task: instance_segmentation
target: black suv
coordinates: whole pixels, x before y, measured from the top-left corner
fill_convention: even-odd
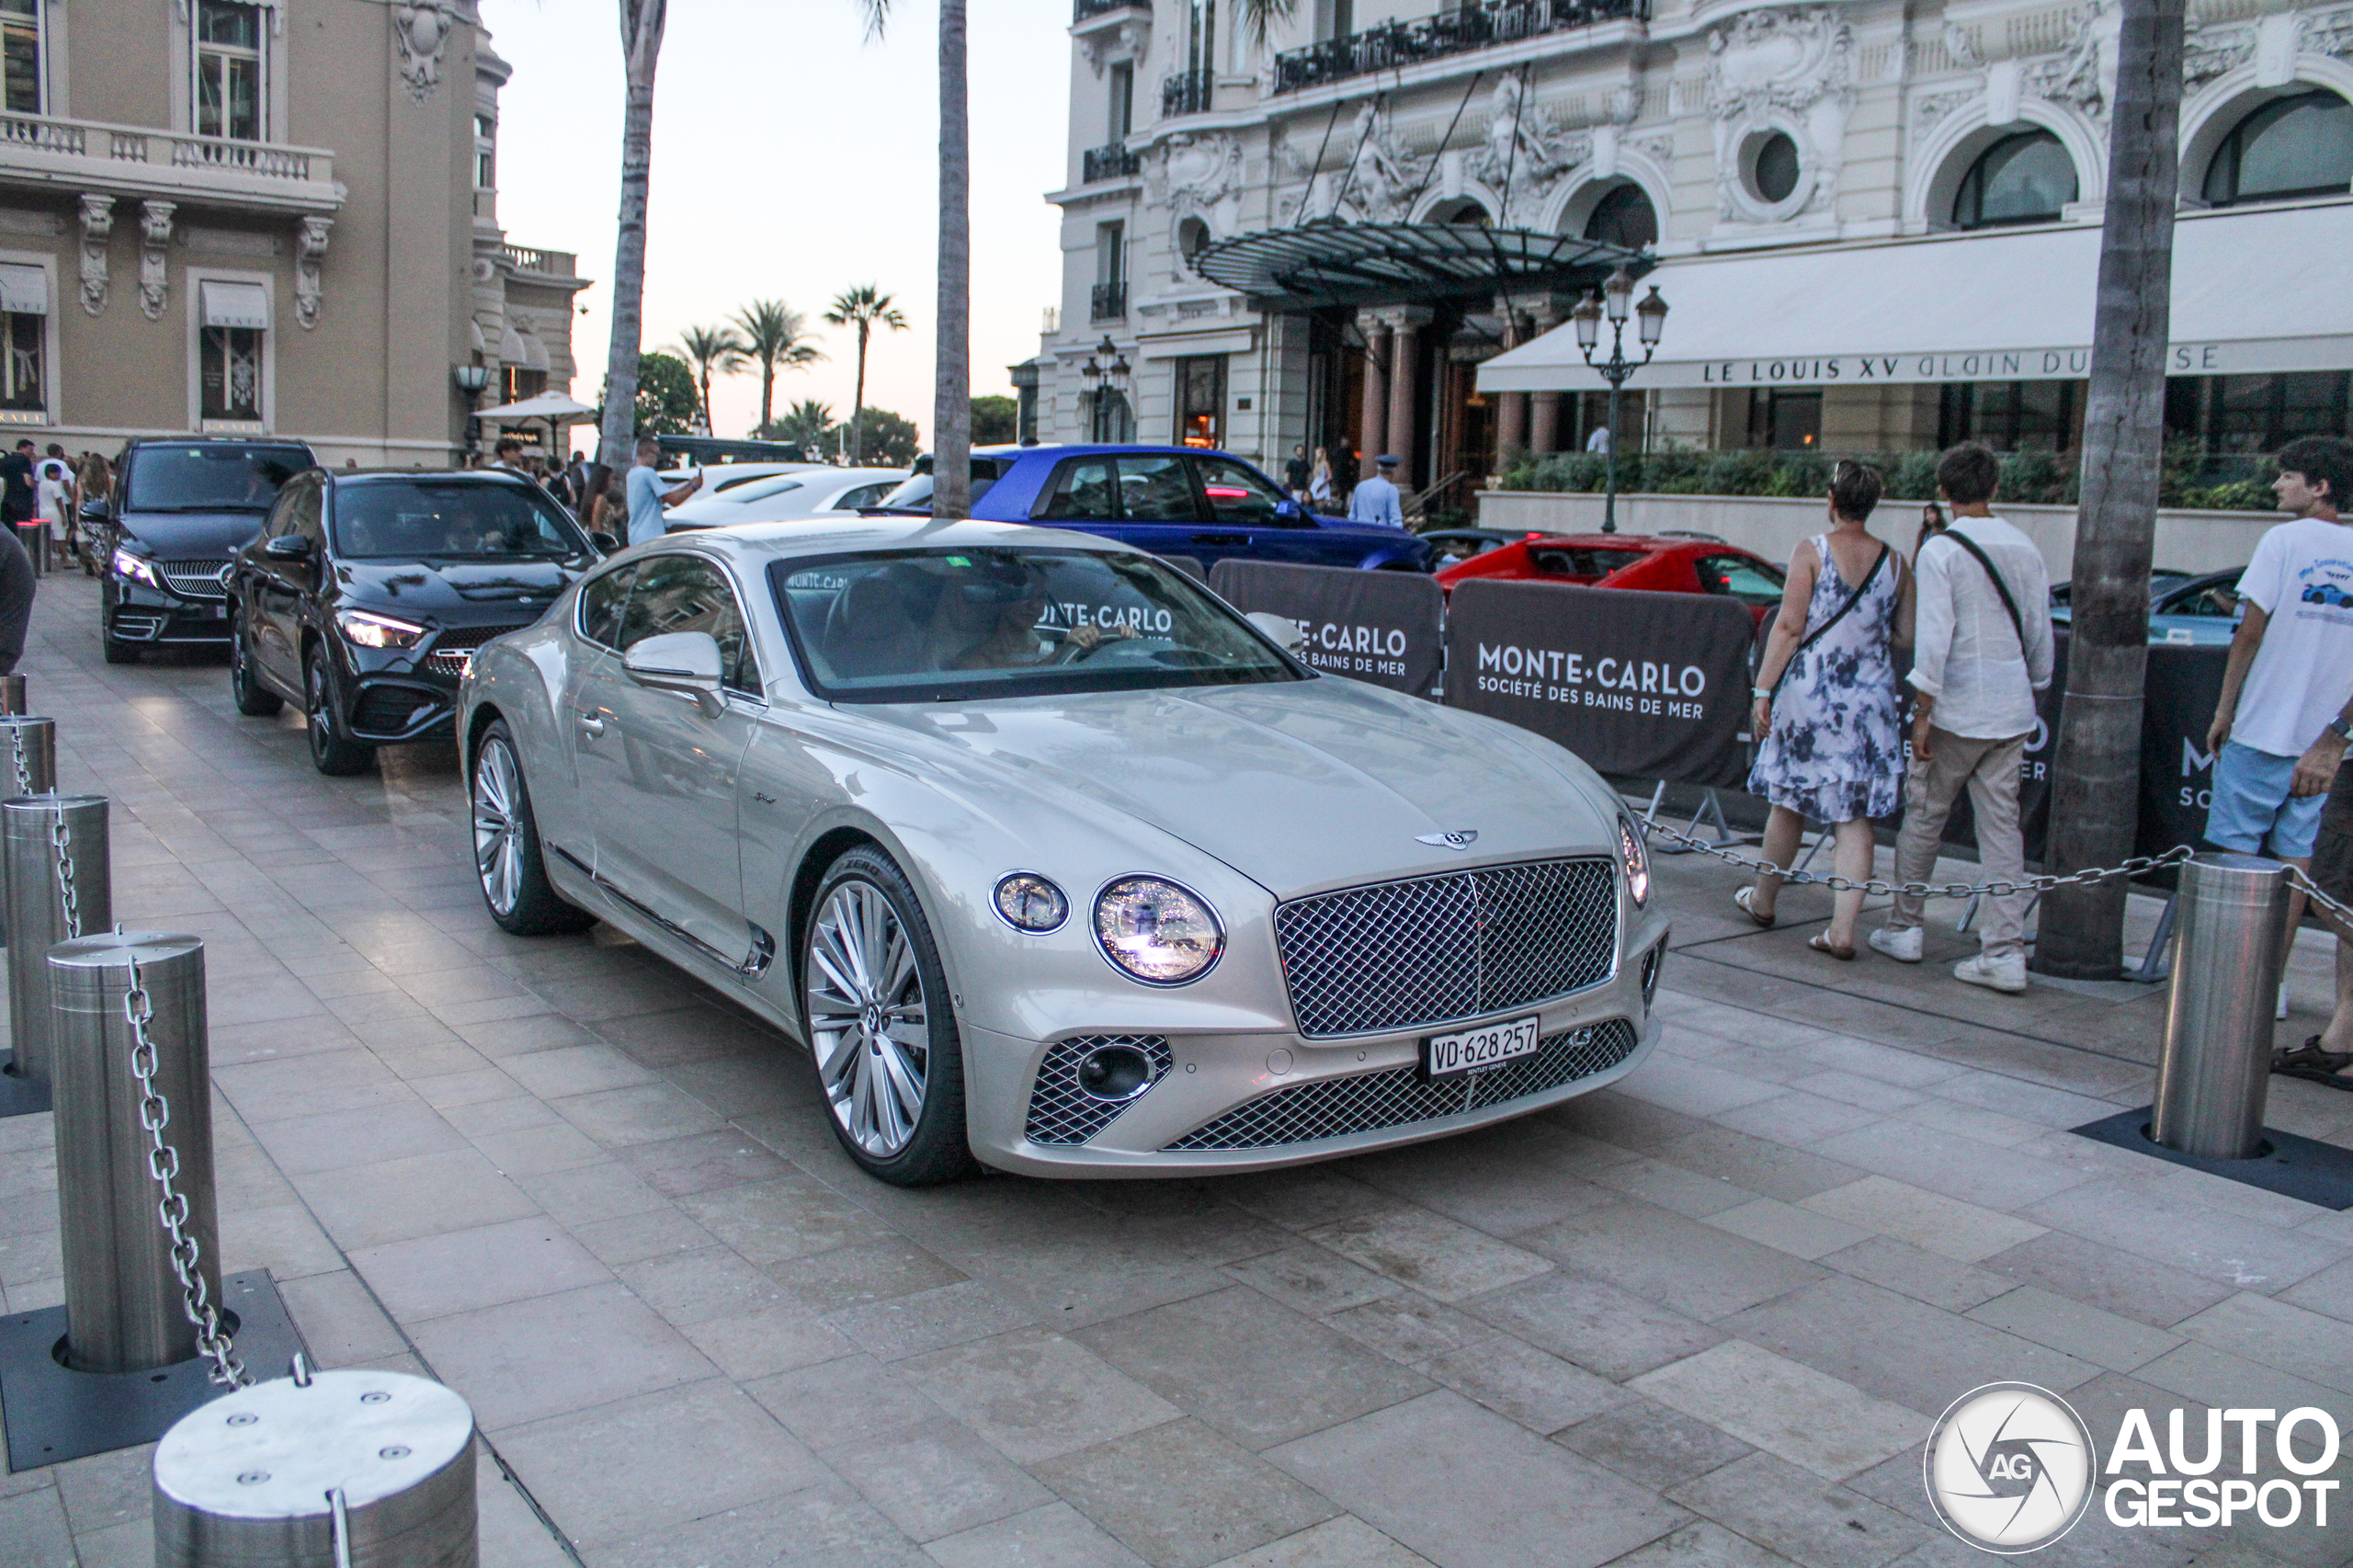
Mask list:
[[[257,536],[233,558],[227,576],[233,698],[241,713],[272,715],[289,699],[305,712],[313,760],[323,773],[347,776],[366,769],[375,745],[415,740],[451,720],[458,687],[475,650],[494,637],[529,626],[599,557],[587,536],[544,490],[525,476],[495,470],[455,472],[313,470],[290,481]]]
[[[244,438],[174,437],[134,439],[118,460],[118,482],[98,524],[105,547],[102,597],[103,653],[109,664],[135,663],[142,647],[221,643],[228,637],[222,572],[235,550],[254,536],[289,478],[316,465],[313,449],[301,442]]]

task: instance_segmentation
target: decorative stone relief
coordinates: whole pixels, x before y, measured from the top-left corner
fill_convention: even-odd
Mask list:
[[[2105,124],[2113,97],[2121,13],[2112,0],[2090,0],[2078,17],[2065,53],[2040,62],[2027,83],[2047,100],[2072,105],[2095,121]]]
[[[148,320],[161,319],[168,301],[168,251],[176,203],[158,200],[143,200],[141,205],[141,230],[140,295],[142,311]]]
[[[2193,15],[2185,23],[2183,74],[2185,86],[2193,89],[2248,62],[2254,56],[2256,34],[2253,25],[2200,26]]]
[[[1244,151],[1240,139],[1228,131],[1177,133],[1163,142],[1146,165],[1147,194],[1154,202],[1166,205],[1175,224],[1189,216],[1202,216],[1216,235],[1229,235],[1238,231],[1244,172]]]
[[[1915,142],[1926,139],[1945,118],[1980,96],[1980,88],[1971,87],[1918,95],[1913,99],[1914,138]]]
[[[296,240],[295,313],[299,325],[307,330],[316,328],[320,316],[323,283],[322,277],[324,261],[334,220],[322,216],[303,216]]]
[[[2302,17],[2303,25],[2299,44],[2301,51],[2341,58],[2353,55],[2353,6],[2332,11],[2308,14]]]
[[[1132,62],[1141,66],[1146,58],[1150,42],[1150,19],[1129,16],[1113,25],[1080,35],[1079,44],[1094,75],[1099,78],[1108,64],[1122,60]]]
[[[413,100],[421,103],[430,97],[438,85],[448,38],[455,24],[454,6],[447,0],[405,0],[392,11],[394,35],[400,52],[400,72]]]
[[[1329,215],[1336,215],[1339,207],[1349,207],[1370,222],[1392,222],[1404,221],[1415,195],[1422,187],[1436,160],[1410,153],[1395,132],[1385,111],[1370,102],[1358,111],[1351,139],[1349,162],[1334,191]]]
[[[1802,174],[1797,212],[1824,213],[1833,210],[1843,158],[1844,130],[1858,96],[1855,44],[1850,28],[1828,6],[1802,6],[1743,13],[1710,30],[1706,106],[1714,123],[1720,216],[1728,221],[1765,222],[1789,215],[1761,201],[1746,188],[1741,174],[1742,148],[1750,137],[1773,130],[1782,130],[1798,144]]]
[[[112,230],[114,198],[86,193],[80,198],[79,216],[81,237],[79,278],[81,301],[85,312],[94,317],[103,313],[108,285],[108,244]]]
[[[1568,169],[1590,158],[1594,139],[1590,133],[1564,134],[1542,108],[1532,101],[1519,75],[1506,74],[1500,79],[1491,99],[1487,136],[1482,144],[1464,158],[1463,171],[1500,195],[1505,210],[1492,215],[1498,227],[1508,227],[1513,215],[1529,222]]]

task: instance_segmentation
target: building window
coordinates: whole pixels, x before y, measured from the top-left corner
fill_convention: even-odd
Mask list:
[[[547,390],[548,371],[517,364],[507,364],[502,367],[502,403],[512,403],[540,395]]]
[[[2211,452],[2269,452],[2303,435],[2353,435],[2353,372],[2338,370],[2172,379],[2167,383],[2165,419],[2168,436],[2188,438]]]
[[[2208,168],[2203,187],[2206,202],[2215,206],[2324,195],[2345,195],[2353,186],[2353,105],[2327,89],[2316,89],[2268,102],[2239,121],[2222,141]]]
[[[2073,159],[2054,134],[2039,130],[2006,137],[1986,149],[1972,164],[1964,176],[1955,199],[1951,221],[1957,228],[1969,230],[2058,221],[2064,207],[2077,199],[2078,184]]]
[[[1190,0],[1188,19],[1188,72],[1197,75],[1211,71],[1215,67],[1216,18],[1216,0]]]
[[[1584,238],[1632,250],[1644,249],[1657,243],[1658,224],[1653,203],[1640,186],[1628,182],[1612,187],[1596,205],[1585,227]]]
[[[1224,437],[1223,416],[1226,390],[1226,358],[1222,355],[1180,358],[1175,361],[1176,389],[1176,437],[1182,445],[1204,449],[1222,449]]]
[[[253,328],[207,326],[200,331],[201,416],[206,419],[258,421],[262,418],[261,399],[263,330]]]
[[[2080,445],[2085,383],[2069,381],[1945,383],[1940,392],[1939,445],[1948,447],[1970,440],[1980,441],[1998,451],[2071,451]]]
[[[262,24],[259,6],[223,0],[198,0],[196,20],[196,133],[244,142],[263,140]]]
[[[1756,142],[1750,153],[1749,184],[1754,194],[1767,205],[1779,205],[1796,192],[1801,174],[1801,159],[1795,142],[1786,132],[1772,131]]]
[[[1131,131],[1134,91],[1134,68],[1132,62],[1122,62],[1110,66],[1108,113],[1108,142],[1120,142]]]
[[[1090,322],[1099,322],[1120,319],[1127,313],[1127,292],[1124,267],[1124,222],[1114,222],[1097,225],[1097,278],[1090,297]]]
[[[0,314],[0,324],[6,324],[6,348],[5,362],[0,362],[0,408],[15,411],[43,411],[46,405],[43,361],[47,324],[43,315],[11,311]]]
[[[1751,394],[1749,445],[1784,450],[1806,450],[1817,449],[1821,442],[1823,395],[1819,389],[1771,389]]]
[[[478,188],[490,189],[495,187],[495,119],[486,113],[474,116],[475,184]]]
[[[10,113],[39,114],[42,111],[41,33],[40,0],[0,0],[0,77],[5,79],[6,109]]]

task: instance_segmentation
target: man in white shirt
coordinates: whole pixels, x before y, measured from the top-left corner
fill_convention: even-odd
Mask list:
[[[635,465],[626,474],[625,489],[628,509],[628,544],[636,545],[664,537],[667,531],[664,510],[682,504],[701,488],[702,477],[699,472],[682,484],[665,493],[661,487],[657,465],[661,455],[659,440],[645,437],[637,443]]]
[[[1585,450],[1592,454],[1606,454],[1610,450],[1613,437],[1609,427],[1606,425],[1596,426],[1587,438]]]
[[[1999,459],[1984,445],[1970,442],[1947,452],[1938,467],[1938,485],[1953,516],[1950,527],[1921,547],[1915,567],[1915,723],[1904,821],[1895,851],[1899,882],[1929,881],[1951,806],[1964,785],[1971,792],[1982,873],[1990,881],[2019,881],[2025,875],[2018,808],[2021,762],[2038,719],[2034,694],[2052,683],[2054,648],[2048,610],[2049,577],[2040,551],[2020,530],[1991,513],[1999,478]],[[2021,892],[1986,898],[1979,924],[1981,952],[1953,968],[1956,980],[2014,994],[2027,990],[2023,928],[2030,895]],[[1897,896],[1887,924],[1869,937],[1873,949],[1904,963],[1921,960],[1924,898]]]
[[[1357,485],[1350,503],[1349,520],[1358,523],[1381,524],[1403,528],[1404,523],[1400,493],[1392,479],[1401,460],[1393,455],[1381,455],[1376,460],[1377,472]]]

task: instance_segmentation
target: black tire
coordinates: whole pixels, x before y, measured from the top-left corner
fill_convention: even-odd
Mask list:
[[[231,632],[230,665],[230,684],[233,702],[238,711],[244,716],[269,717],[280,712],[284,705],[283,699],[261,686],[255,676],[244,630],[244,619],[241,614],[233,619]]]
[[[596,916],[563,899],[549,881],[528,787],[511,732],[504,720],[493,720],[475,746],[468,773],[471,814],[478,881],[493,921],[510,935],[533,936],[576,933],[594,925]]]
[[[335,699],[334,678],[324,649],[313,642],[305,656],[306,731],[312,756],[318,772],[332,777],[348,777],[365,772],[373,759],[373,747],[345,737]]]
[[[122,665],[138,664],[141,650],[136,646],[102,634],[102,649],[105,662],[111,665]]]
[[[937,948],[912,885],[890,856],[871,845],[845,851],[829,868],[813,901],[799,955],[802,1017],[830,1123],[846,1153],[869,1175],[893,1185],[911,1187],[940,1184],[978,1173],[969,1142],[961,1040]],[[887,908],[890,922],[876,921],[875,929],[887,933],[894,926],[914,962],[897,988],[870,998],[852,998],[831,980],[841,965],[820,965],[819,948],[842,939],[842,926],[831,923],[840,898],[854,911]],[[879,1124],[885,1116],[905,1121],[901,1096],[861,1104],[856,1085],[862,1074],[870,1087],[904,1081],[917,1066],[911,1047],[921,1051],[920,1105],[903,1134]],[[876,1017],[866,1002],[879,1006],[885,1030],[894,1026],[919,1039],[871,1035],[861,1018]],[[889,1014],[907,1012],[910,994],[922,1020],[889,1018]],[[864,966],[870,972],[890,973],[895,967],[887,960]],[[876,952],[891,952],[886,935]]]

